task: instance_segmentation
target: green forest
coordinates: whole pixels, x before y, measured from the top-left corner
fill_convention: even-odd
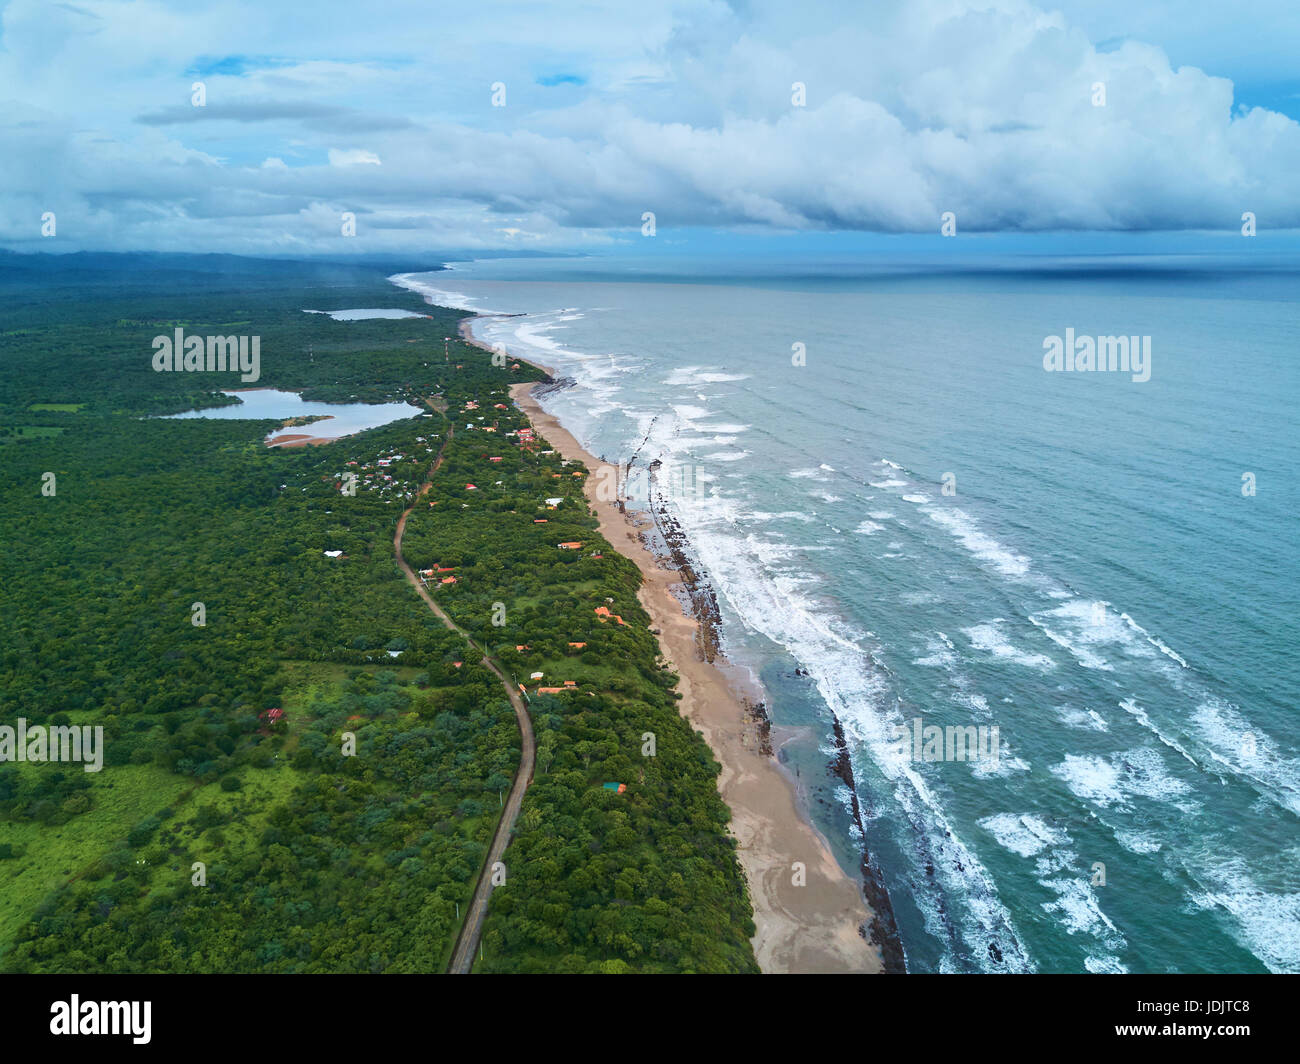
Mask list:
[[[526,691],[538,747],[537,768],[505,856],[506,878],[493,892],[476,972],[754,972],[751,913],[709,747],[677,712],[675,685],[636,597],[640,574],[601,539],[582,494],[587,471],[548,452],[509,399],[509,386],[543,376],[527,364],[493,365],[488,353],[455,339],[459,312],[432,307],[384,278],[415,263],[368,266],[268,263],[217,256],[1,256],[0,263],[0,453],[3,457],[0,724],[102,726],[103,771],[57,762],[0,762],[0,972],[443,972],[520,759],[518,726],[501,685],[460,635],[443,627],[401,575],[392,546],[398,515],[413,504],[402,552],[452,618]],[[232,373],[155,373],[151,338],[181,327],[187,335],[260,335],[261,375],[255,386],[297,391],[310,400],[411,403],[411,417],[321,446],[269,449],[261,442],[277,421],[160,419],[156,415],[234,402],[220,390],[250,387]],[[422,317],[340,321],[304,310],[399,307]]]

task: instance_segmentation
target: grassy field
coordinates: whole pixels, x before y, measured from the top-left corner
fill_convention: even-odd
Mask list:
[[[121,839],[123,825],[133,824],[178,800],[194,786],[192,781],[151,765],[120,765],[94,782],[94,808],[59,827],[47,827],[35,822],[0,822],[0,844],[9,844],[22,856],[0,861],[0,957],[20,925],[28,919],[42,899],[60,886],[84,874]],[[22,763],[14,766],[17,771],[42,772],[48,766]]]

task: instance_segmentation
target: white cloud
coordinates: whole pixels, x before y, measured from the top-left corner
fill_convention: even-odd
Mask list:
[[[328,152],[329,166],[342,167],[361,165],[381,165],[381,159],[372,152],[362,149],[350,149],[344,150],[331,148]]]
[[[1238,228],[1242,211],[1255,211],[1262,229],[1300,226],[1300,125],[1275,111],[1236,108],[1232,82],[1190,66],[1174,67],[1160,47],[1128,39],[1099,48],[1067,16],[1015,0],[888,0],[865,9],[817,0],[791,5],[765,0],[729,7],[707,0],[600,7],[471,5],[436,19],[382,4],[358,21],[354,4],[320,0],[309,23],[223,0],[196,14],[152,0],[132,5],[94,0],[45,19],[46,5],[16,0],[4,9],[0,68],[0,242],[35,245],[41,210],[58,209],[61,246],[215,248],[230,250],[337,250],[340,212],[356,212],[357,233],[347,250],[498,246],[523,239],[542,247],[605,240],[609,230],[638,231],[643,211],[654,210],[661,235],[686,225],[936,232],[942,211],[956,212],[959,230]],[[189,104],[194,79],[207,84],[207,108]],[[492,107],[490,85],[507,84],[509,106]],[[792,106],[791,83],[806,85],[807,106]],[[1092,106],[1092,85],[1105,82],[1106,106]]]

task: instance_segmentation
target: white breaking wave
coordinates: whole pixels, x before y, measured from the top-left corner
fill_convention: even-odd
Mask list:
[[[1229,860],[1216,862],[1213,867],[1201,870],[1202,877],[1211,881],[1207,889],[1190,894],[1191,900],[1198,908],[1223,911],[1236,926],[1252,951],[1274,973],[1300,973],[1300,893],[1269,892],[1254,882],[1241,857],[1234,857]]]
[[[978,824],[992,835],[1001,846],[1023,857],[1033,856],[1050,846],[1059,846],[1069,844],[1070,840],[1066,832],[1051,827],[1034,814],[1020,814],[1003,813],[979,819]]]
[[[428,304],[468,311],[474,313],[500,313],[476,306],[477,298],[465,293],[443,288],[429,279],[438,275],[434,274],[419,275],[407,273],[394,275],[387,278],[393,284],[420,294]]]
[[[989,563],[1007,577],[1025,577],[1029,571],[1029,559],[1006,548],[992,538],[979,531],[972,518],[962,510],[955,508],[930,508],[922,511],[947,530],[975,556]]]
[[[1173,801],[1191,790],[1185,782],[1171,775],[1155,749],[1143,747],[1111,755],[1109,761],[1101,756],[1067,754],[1062,762],[1050,768],[1051,773],[1061,779],[1077,798],[1101,808],[1127,807],[1131,798],[1140,797],[1174,804],[1185,811],[1193,811],[1196,807]]]
[[[806,583],[778,570],[776,554],[791,549],[762,539],[737,527],[738,510],[724,498],[693,493],[672,500],[684,526],[689,529],[693,547],[735,617],[747,627],[778,644],[809,671],[823,700],[841,721],[853,761],[868,750],[873,765],[890,781],[895,796],[935,872],[916,899],[927,926],[941,942],[956,934],[975,963],[992,970],[1030,971],[1034,968],[989,873],[959,837],[923,774],[899,751],[895,729],[904,721],[897,708],[887,705],[888,690],[877,666],[860,642],[845,631],[840,620],[802,590]],[[962,900],[967,916],[947,923],[945,897]],[[990,959],[988,945],[995,940],[1002,957],[1000,966]],[[810,469],[806,476],[825,472]]]
[[[1012,645],[1001,626],[1006,622],[1001,618],[996,618],[991,621],[961,630],[970,641],[974,649],[988,652],[996,659],[1005,661],[1046,672],[1053,670],[1057,664],[1049,657],[1029,651],[1022,650]]]

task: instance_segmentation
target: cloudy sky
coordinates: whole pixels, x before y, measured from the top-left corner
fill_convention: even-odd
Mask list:
[[[961,232],[1208,230],[1236,234],[1244,211],[1255,212],[1261,231],[1300,228],[1300,5],[1291,0],[1207,4],[1186,0],[1081,0],[1042,6],[1016,0],[573,2],[205,2],[7,2],[0,13],[0,245],[20,250],[141,249],[296,254],[515,248],[608,248],[635,243],[649,210],[660,233],[699,231],[788,234],[835,231],[934,234],[950,210]],[[43,213],[55,212],[56,236],[41,238]],[[355,215],[355,237],[343,235],[345,211]]]

